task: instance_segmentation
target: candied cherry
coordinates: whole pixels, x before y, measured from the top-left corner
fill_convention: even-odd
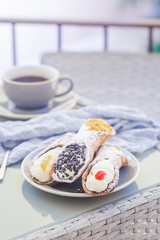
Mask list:
[[[95,174],[95,178],[98,180],[103,180],[105,175],[108,174],[104,171],[99,171]]]

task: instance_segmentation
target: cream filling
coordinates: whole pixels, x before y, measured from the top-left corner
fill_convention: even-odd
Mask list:
[[[52,179],[50,172],[51,172],[51,168],[55,160],[55,159],[59,153],[61,149],[61,147],[57,147],[51,150],[50,150],[34,161],[33,165],[31,166],[30,171],[33,177],[40,181],[40,182],[44,182],[49,181]]]
[[[93,191],[99,193],[105,191],[107,188],[109,183],[111,183],[114,179],[114,167],[112,163],[110,161],[106,160],[102,160],[98,162],[97,162],[92,168],[88,176],[87,175],[86,183],[86,187],[89,191]],[[96,173],[100,171],[104,171],[106,174],[103,180],[97,180],[95,177]]]

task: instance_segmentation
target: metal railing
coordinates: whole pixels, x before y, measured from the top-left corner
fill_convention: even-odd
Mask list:
[[[103,33],[104,35],[104,45],[103,50],[106,51],[108,47],[107,41],[108,37],[108,31],[107,31],[109,27],[120,27],[127,28],[125,27],[134,28],[146,28],[148,31],[148,52],[152,52],[153,48],[153,29],[156,28],[160,28],[160,20],[148,20],[136,22],[129,23],[109,22],[99,22],[79,21],[64,21],[52,20],[32,19],[0,19],[0,23],[6,23],[11,24],[12,28],[12,60],[14,65],[18,64],[17,63],[17,52],[16,31],[16,25],[19,24],[30,24],[53,25],[57,25],[58,29],[57,34],[57,51],[61,52],[62,48],[62,26],[68,25],[77,26],[96,26],[103,27],[104,31]]]

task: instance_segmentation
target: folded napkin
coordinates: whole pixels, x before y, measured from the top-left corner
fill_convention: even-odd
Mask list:
[[[117,145],[122,147],[133,153],[140,153],[157,145],[160,139],[160,126],[151,119],[147,117],[144,113],[137,109],[119,106],[102,106],[92,107],[84,107],[80,109],[75,109],[49,113],[39,117],[37,117],[27,121],[8,121],[0,123],[0,165],[2,162],[7,149],[11,150],[8,161],[8,166],[22,160],[26,155],[36,148],[50,143],[64,134],[68,132],[76,133],[82,124],[90,118],[104,118],[108,123],[114,127],[117,133],[116,136],[109,140],[108,143]]]

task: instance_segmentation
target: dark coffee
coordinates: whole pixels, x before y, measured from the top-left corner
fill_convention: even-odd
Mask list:
[[[17,77],[12,79],[12,81],[21,82],[29,82],[27,83],[36,82],[40,82],[45,81],[48,79],[43,77],[37,76],[25,76],[23,77]]]

